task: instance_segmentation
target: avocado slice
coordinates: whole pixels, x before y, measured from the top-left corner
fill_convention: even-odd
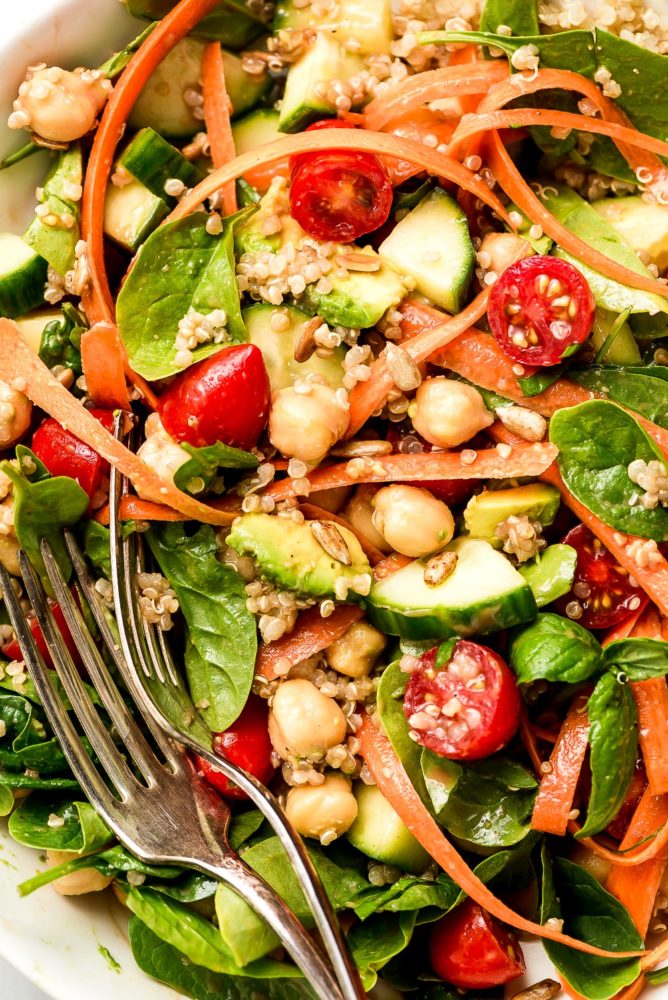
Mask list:
[[[592,203],[592,207],[616,231],[619,236],[637,252],[644,251],[649,257],[650,262],[655,264],[662,273],[668,268],[668,209],[659,205],[645,202],[639,195],[617,198],[605,198]]]
[[[352,252],[366,256],[379,265],[376,271],[347,271],[344,277],[331,276],[332,290],[326,294],[318,293],[314,285],[307,286],[304,298],[306,306],[319,314],[328,323],[333,326],[339,325],[359,329],[365,329],[376,325],[387,310],[398,305],[409,291],[408,283],[370,247],[360,248],[343,247],[342,255]]]
[[[431,857],[410,832],[393,808],[376,786],[370,786],[358,781],[355,791],[358,808],[358,814],[353,824],[347,832],[346,837],[353,846],[369,857],[384,863],[394,865],[404,871],[416,874],[421,873],[431,861]]]
[[[241,554],[251,555],[257,562],[262,575],[279,586],[309,596],[334,598],[336,594],[336,581],[342,577],[351,582],[361,574],[371,574],[371,568],[356,536],[345,527],[337,524],[336,528],[346,544],[350,557],[350,565],[345,565],[323,548],[317,540],[311,527],[315,522],[305,521],[299,524],[289,519],[261,513],[246,513],[236,519],[226,543]]]
[[[75,265],[75,246],[79,239],[80,197],[73,196],[73,191],[83,184],[83,168],[81,148],[78,143],[74,143],[61,153],[51,169],[43,186],[40,201],[59,222],[55,225],[46,225],[37,214],[23,236],[24,241],[62,276]],[[69,216],[70,224],[66,226],[62,221]]]
[[[548,604],[569,592],[573,583],[577,562],[577,553],[571,546],[563,544],[554,544],[547,547],[532,560],[518,567],[518,571],[531,587],[536,603],[539,608]]]
[[[501,540],[497,538],[495,532],[496,526],[512,515],[526,515],[533,519],[538,519],[544,525],[550,524],[556,515],[560,502],[560,493],[554,487],[544,484],[536,483],[530,485],[496,491],[486,491],[471,498],[464,511],[464,522],[470,537],[484,539],[497,548],[501,547]]]

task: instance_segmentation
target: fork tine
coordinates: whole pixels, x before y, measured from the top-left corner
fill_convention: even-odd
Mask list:
[[[44,590],[24,551],[19,551],[19,563],[26,590],[38,622],[53,656],[54,664],[76,714],[100,762],[124,800],[138,788],[139,784],[113,743],[84,686],[59,631],[55,625]],[[85,637],[86,644],[91,642],[90,637]]]

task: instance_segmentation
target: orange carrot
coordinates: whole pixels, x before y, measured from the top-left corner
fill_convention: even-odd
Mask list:
[[[644,937],[647,932],[657,894],[668,859],[665,849],[660,856],[633,866],[613,866],[604,886],[625,905],[639,933]],[[657,796],[648,788],[643,795],[632,818],[626,833],[620,845],[620,851],[625,851],[647,838],[653,836],[658,829],[668,822],[668,795]]]
[[[534,829],[560,836],[565,835],[581,770],[588,745],[589,723],[586,711],[582,711],[579,695],[568,712],[549,760],[549,770],[541,768],[544,772],[535,802],[531,824]]]
[[[344,526],[356,536],[362,549],[372,565],[375,565],[384,559],[384,554],[365,538],[366,537],[356,530],[347,519],[343,518],[313,504],[307,503],[301,503],[300,508],[306,519],[311,520],[329,520]]]
[[[424,144],[426,137],[431,137],[427,142],[433,142],[436,137],[436,148],[446,148],[456,129],[456,120],[445,116],[442,112],[432,110],[427,106],[394,119],[388,125],[385,131],[395,136]],[[384,156],[383,163],[393,186],[398,186],[408,179],[421,173],[423,168],[413,163]]]
[[[221,167],[234,159],[236,155],[230,119],[231,105],[226,86],[224,64],[220,42],[209,42],[205,48],[202,66],[202,88],[204,103],[204,114],[214,167]],[[234,181],[230,181],[222,187],[223,208],[225,215],[232,215],[237,209],[236,189]]]
[[[158,521],[173,522],[186,520],[183,514],[169,507],[146,500],[127,493],[121,498],[119,511],[121,520]],[[109,505],[106,504],[94,513],[93,517],[98,523],[108,526],[110,522],[110,514]]]
[[[97,406],[101,408],[130,410],[130,400],[125,378],[124,353],[118,331],[114,324],[101,320],[81,337],[81,351],[82,365],[86,380],[87,392]]]
[[[409,557],[403,555],[398,553],[393,553],[386,557],[374,567],[374,576],[375,580],[379,580],[384,579],[401,569],[412,561]]]
[[[523,443],[513,446],[510,456],[502,457],[496,448],[478,451],[473,461],[466,462],[467,452],[439,452],[412,454],[395,454],[383,456],[378,460],[367,460],[359,469],[349,461],[319,468],[308,476],[313,491],[377,482],[496,478],[501,479],[525,476],[538,476],[547,469],[556,456],[558,450],[549,443]],[[263,494],[279,501],[295,494],[294,485],[290,478],[271,484]]]
[[[322,617],[318,605],[310,608],[299,615],[294,629],[280,639],[260,647],[256,665],[256,673],[268,680],[274,680],[278,675],[276,668],[280,660],[289,660],[294,664],[320,653],[343,635],[351,625],[358,621],[363,615],[362,609],[356,605],[341,605],[336,607],[333,613],[327,618]]]
[[[668,794],[668,688],[665,677],[658,677],[636,682],[632,682],[630,686],[637,710],[639,739],[650,789],[654,795]]]
[[[642,952],[610,952],[568,936],[550,925],[540,925],[517,914],[498,899],[487,886],[482,883],[443,833],[423,804],[388,739],[371,718],[365,717],[358,735],[361,745],[361,753],[381,793],[397,813],[409,830],[433,858],[467,895],[497,918],[517,929],[539,937],[559,942],[586,953],[607,957],[637,957]]]
[[[643,594],[639,607],[623,622],[607,631],[605,635],[601,641],[601,645],[604,647],[615,641],[627,638],[632,635],[635,627],[638,621],[643,614],[648,603],[648,598]]]

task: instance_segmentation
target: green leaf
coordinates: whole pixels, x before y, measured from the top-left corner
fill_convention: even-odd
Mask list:
[[[651,375],[649,371],[643,374],[622,368],[599,366],[593,366],[586,369],[571,371],[569,377],[597,394],[610,399],[650,420],[662,427],[668,429],[668,383]]]
[[[622,672],[629,681],[640,681],[655,677],[661,677],[668,674],[668,641],[648,638],[628,638],[611,642],[603,649],[603,664],[610,669]]]
[[[114,837],[90,804],[60,797],[32,796],[21,802],[9,819],[9,833],[19,843],[33,848],[63,851],[70,851],[77,854],[91,853],[109,844]],[[64,820],[62,826],[49,826],[49,819],[54,815]]]
[[[649,983],[653,985],[660,985],[668,982],[668,966],[659,969],[653,970],[647,973],[646,974],[646,978]]]
[[[228,833],[228,840],[233,850],[239,850],[254,834],[258,832],[264,821],[264,816],[258,809],[250,809],[247,811],[233,816],[230,822],[230,827]]]
[[[162,882],[151,880],[151,888],[171,898],[184,903],[192,903],[204,900],[212,900],[215,894],[219,884],[214,878],[194,871],[186,871],[177,879]]]
[[[457,637],[446,640],[439,645],[436,656],[435,663],[435,667],[439,670],[447,665],[451,659],[456,645],[458,641]]]
[[[541,613],[529,627],[515,631],[511,640],[509,652],[509,662],[520,683],[531,683],[538,680],[578,683],[596,674],[601,668],[602,647],[591,633],[575,622],[552,613]]]
[[[541,923],[550,917],[563,917],[565,932],[591,944],[613,951],[642,950],[643,944],[625,907],[602,887],[586,870],[564,859],[556,859],[551,872],[546,850],[544,851],[543,890]],[[589,1000],[608,1000],[636,979],[640,972],[639,959],[610,959],[589,955],[551,941],[543,940],[543,947],[558,971],[576,991]]]
[[[607,525],[619,531],[658,541],[668,539],[668,510],[660,506],[653,510],[647,510],[640,504],[629,505],[638,489],[628,476],[628,466],[633,460],[664,461],[663,453],[633,417],[616,404],[603,400],[592,400],[557,412],[550,421],[550,439],[560,450],[558,464],[565,483],[574,496]]]
[[[249,452],[219,442],[210,446],[198,448],[182,442],[181,447],[190,454],[191,458],[178,469],[174,475],[174,483],[181,490],[195,494],[200,493],[207,489],[218,473],[218,469],[256,469],[260,460]]]
[[[10,788],[4,785],[0,785],[0,817],[8,816],[12,811],[14,804],[14,797]]]
[[[2,772],[0,779],[2,783],[18,787],[31,787],[31,782],[36,780],[27,778],[24,773],[26,769],[38,771],[45,775],[68,770],[67,762],[55,738],[47,731],[42,710],[18,693],[8,694],[1,693],[0,698],[0,719],[4,724],[4,735],[0,741],[0,765]],[[7,772],[15,771],[17,775],[12,775]],[[24,785],[20,779],[24,779]]]
[[[537,788],[536,780],[520,765],[504,758],[493,758],[480,762],[471,762],[465,765],[441,757],[426,749],[422,751],[421,764],[426,786],[438,821],[453,838],[481,847],[510,847],[522,841],[531,831],[531,816]]]
[[[539,33],[539,27],[536,0],[486,0],[480,19],[480,31],[496,33],[501,24],[511,28],[513,35],[534,35]]]
[[[577,553],[570,545],[554,544],[548,546],[532,560],[519,566],[518,571],[530,585],[538,608],[543,607],[569,592],[573,583],[577,562]]]
[[[421,766],[421,748],[410,737],[408,724],[403,711],[403,698],[409,675],[402,672],[398,660],[387,666],[381,677],[377,693],[377,716],[392,746],[424,804],[431,808],[431,800],[424,781]]]
[[[256,619],[246,610],[246,595],[243,581],[232,568],[221,563],[217,558],[218,549],[214,529],[203,525],[193,534],[188,534],[182,522],[155,526],[145,534],[152,552],[176,593],[188,627],[189,641],[186,647],[186,670],[191,694],[195,705],[207,701],[209,707],[202,709],[202,717],[213,732],[226,730],[236,719],[246,703],[252,685],[257,647]]]
[[[534,375],[519,378],[518,381],[524,397],[532,397],[543,392],[561,378],[569,368],[568,363],[563,363],[548,368],[537,371]]]
[[[86,329],[86,324],[84,319],[70,303],[65,303],[62,307],[62,317],[46,324],[42,333],[39,350],[39,357],[50,369],[58,365],[71,369],[76,376],[81,376],[82,372],[80,344],[82,335]]]
[[[58,220],[67,215],[73,220],[73,224],[68,228],[61,224],[49,227],[37,214],[23,237],[25,242],[50,264],[58,274],[62,276],[75,265],[75,248],[80,236],[80,200],[73,200],[68,189],[71,184],[80,186],[83,182],[83,166],[81,148],[78,143],[72,143],[68,148],[60,152],[43,185],[40,203],[48,208],[48,213],[56,216]]]
[[[579,838],[593,836],[605,828],[617,814],[626,796],[632,778],[637,756],[638,739],[635,704],[628,685],[619,683],[613,674],[609,673],[600,678],[588,702],[591,788],[586,820],[577,834]]]
[[[66,861],[54,867],[49,868],[17,886],[19,896],[25,897],[64,876],[93,867],[96,856],[87,855],[83,857],[74,855]]]
[[[130,42],[121,50],[113,55],[101,65],[98,67],[108,79],[113,79],[121,73],[126,67],[133,55],[153,31],[157,24],[153,23],[145,28],[137,37]]]
[[[377,973],[395,956],[403,952],[410,942],[415,925],[416,917],[415,912],[407,912],[396,915],[387,913],[375,915],[365,922],[353,927],[348,936],[348,942],[354,959],[360,971],[365,989],[369,990],[375,987],[378,977]]]
[[[87,520],[83,527],[83,547],[85,555],[97,573],[109,580],[111,576],[110,545],[110,530],[95,520]]]
[[[175,342],[179,322],[192,308],[203,315],[221,307],[227,314],[227,339],[235,343],[247,340],[236,281],[233,247],[233,227],[228,221],[220,235],[212,236],[205,229],[207,214],[197,213],[186,218],[161,226],[143,244],[117,299],[117,322],[132,368],[146,379],[153,380],[176,374],[184,370],[175,362],[176,352]],[[209,342],[193,350],[193,361],[199,361],[221,350],[222,345]]]

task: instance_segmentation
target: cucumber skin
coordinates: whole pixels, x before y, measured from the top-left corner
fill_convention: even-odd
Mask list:
[[[237,5],[222,2],[199,23],[191,34],[202,39],[219,40],[226,48],[237,51],[244,48],[258,37],[268,27],[253,18],[246,16]],[[133,16],[153,21],[161,19],[175,6],[176,0],[127,0],[127,10]]]
[[[408,614],[396,608],[375,605],[368,600],[364,603],[370,623],[386,634],[413,639],[443,639],[455,636],[467,637],[487,634],[535,619],[538,609],[531,589],[528,585],[505,595],[500,599],[493,600],[466,608],[442,608],[438,614]]]
[[[37,255],[20,273],[22,277],[15,275],[10,275],[0,279],[0,317],[14,319],[44,304],[44,289],[47,279],[48,266],[47,261]],[[20,287],[15,285],[20,280]]]
[[[179,179],[188,187],[194,187],[202,177],[200,171],[182,155],[178,149],[164,139],[152,128],[146,127],[136,135],[120,157],[120,163],[133,177],[139,181],[153,194],[172,206],[176,205],[177,201],[175,197],[166,194],[164,186],[168,179]]]

